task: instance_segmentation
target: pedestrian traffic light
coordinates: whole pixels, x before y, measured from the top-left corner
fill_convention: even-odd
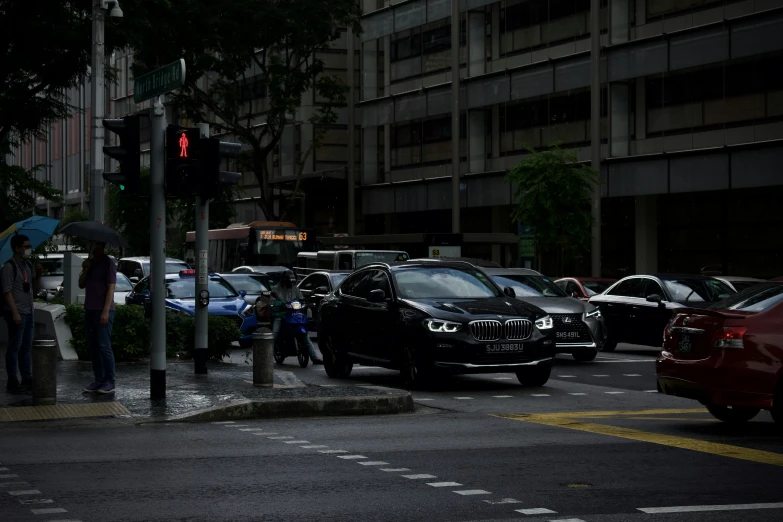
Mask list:
[[[237,143],[222,142],[215,138],[204,138],[200,140],[199,148],[201,171],[201,177],[199,189],[199,195],[203,198],[210,198],[219,199],[223,186],[238,184],[242,173],[221,171],[221,163],[224,158],[237,158],[241,149],[241,145]]]
[[[118,119],[104,119],[102,124],[105,128],[119,137],[119,145],[102,147],[104,154],[118,161],[120,165],[120,172],[103,173],[104,180],[118,185],[123,194],[127,194],[131,196],[137,196],[139,192],[140,176],[140,127],[139,123],[140,115],[131,115]]]
[[[176,125],[168,125],[166,132],[166,196],[170,198],[182,198],[196,194],[199,184],[200,173],[199,168],[199,143],[201,138],[200,129],[196,128],[186,128]]]

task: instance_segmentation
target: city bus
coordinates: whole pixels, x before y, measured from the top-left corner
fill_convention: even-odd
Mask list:
[[[209,241],[208,268],[215,272],[228,272],[239,266],[284,266],[292,268],[296,265],[297,256],[300,252],[317,250],[315,234],[290,222],[277,222],[258,221],[249,223],[235,224],[223,229],[208,230]],[[186,232],[185,261],[196,267],[197,257],[195,250],[195,231]]]

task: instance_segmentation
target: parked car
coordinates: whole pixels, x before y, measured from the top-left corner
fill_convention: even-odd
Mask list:
[[[551,280],[537,271],[520,268],[510,269],[484,268],[483,271],[491,277],[499,286],[513,288],[516,298],[532,304],[544,310],[554,321],[556,340],[556,353],[570,353],[576,361],[590,361],[594,359],[606,340],[607,335],[601,311],[592,304],[570,297],[557,285]]]
[[[708,305],[737,293],[724,282],[708,276],[659,274],[660,275],[637,275],[625,277],[613,285],[602,294],[591,297],[589,302],[600,309],[605,321],[608,334],[608,338],[602,349],[611,352],[621,342],[657,347],[662,346],[663,330],[675,313],[687,306],[710,306]]]
[[[258,327],[254,306],[246,304],[244,291],[237,292],[227,281],[217,274],[209,273],[208,289],[210,296],[207,312],[211,315],[228,317],[235,321],[240,331],[240,346],[247,347],[252,346],[252,335]],[[192,269],[186,269],[177,274],[166,274],[165,284],[166,288],[166,307],[186,313],[191,316],[195,315],[196,301],[196,271]],[[150,298],[150,278],[146,277],[136,285],[126,298],[126,304],[133,305],[144,305],[146,299]]]
[[[116,275],[116,281],[114,293],[114,299],[115,305],[126,305],[126,298],[133,289],[133,286],[129,279],[123,274],[118,272]]]
[[[617,279],[582,277],[568,277],[556,280],[555,283],[568,295],[586,301],[591,297],[602,293],[618,280]]]
[[[150,275],[150,257],[129,257],[125,258],[121,258],[118,263],[117,271],[127,276],[132,283],[136,284],[143,279]],[[165,260],[166,268],[166,274],[177,274],[182,271],[190,269],[190,266],[184,261],[177,259],[168,258]]]
[[[308,329],[312,331],[318,331],[319,315],[319,308],[324,297],[331,292],[347,277],[350,272],[338,272],[320,271],[312,273],[303,279],[298,285],[298,287],[308,305],[307,309],[308,319]]]
[[[290,269],[284,266],[241,266],[232,270],[232,273],[241,274],[265,274],[271,281],[273,286],[279,284],[283,274]]]
[[[783,283],[764,283],[748,289],[706,308],[700,307],[680,310],[666,327],[662,352],[658,358],[656,366],[659,389],[666,394],[698,400],[717,418],[725,422],[738,423],[745,422],[756,416],[761,409],[770,410],[777,424],[783,424],[783,324]]]
[[[720,276],[713,276],[718,280],[722,281],[732,288],[737,292],[741,292],[746,289],[767,281],[764,280],[750,277],[740,276]]]
[[[40,283],[40,288],[36,296],[37,298],[49,301],[55,298],[59,294],[59,289],[63,286],[64,276],[64,254],[60,253],[48,253],[36,260],[36,264],[42,264],[44,271]]]
[[[483,272],[469,263],[457,262],[405,262],[397,264],[375,263],[361,268],[347,277],[334,292],[323,299],[320,311],[320,345],[327,374],[331,377],[347,377],[355,362],[366,362],[399,370],[405,384],[414,387],[424,385],[438,372],[481,373],[514,372],[524,386],[541,386],[549,380],[555,348],[553,320],[540,308],[515,298],[513,289],[502,289]]]
[[[267,274],[260,274],[227,273],[229,274],[219,274],[234,287],[237,292],[243,291],[246,293],[245,298],[246,303],[254,307],[256,314],[257,322],[266,324],[271,323],[271,318],[269,314],[269,301],[274,282]]]

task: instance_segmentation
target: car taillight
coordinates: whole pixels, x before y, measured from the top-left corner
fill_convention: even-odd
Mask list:
[[[747,331],[747,327],[724,327],[718,330],[717,330],[713,338],[713,346],[716,348],[737,348],[741,349],[744,348],[744,335]]]

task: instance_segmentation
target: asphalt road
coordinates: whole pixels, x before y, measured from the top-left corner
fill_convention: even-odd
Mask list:
[[[5,521],[315,521],[494,521],[517,520],[584,522],[776,521],[783,519],[783,441],[765,413],[743,427],[729,427],[711,419],[697,403],[649,392],[654,386],[653,355],[624,349],[589,364],[560,360],[548,385],[533,391],[502,374],[452,379],[440,390],[415,393],[417,412],[405,415],[234,422],[227,424],[131,424],[117,420],[17,425],[0,428],[0,520]],[[358,366],[347,383],[399,385],[394,372]],[[296,373],[312,384],[337,384],[311,366]]]

